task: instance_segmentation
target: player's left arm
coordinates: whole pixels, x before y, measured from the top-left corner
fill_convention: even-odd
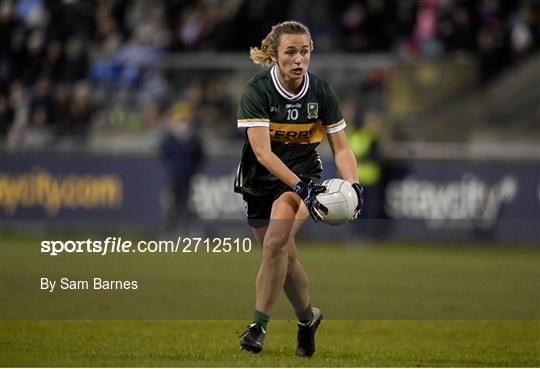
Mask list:
[[[327,133],[327,137],[333,154],[336,165],[342,178],[352,184],[358,182],[357,165],[355,156],[350,148],[345,134],[345,130],[341,130],[334,133]]]
[[[353,219],[357,218],[361,211],[364,204],[363,193],[363,189],[358,180],[357,165],[355,156],[349,146],[344,130],[343,129],[333,133],[327,133],[327,137],[333,154],[336,166],[342,178],[352,184],[357,194],[358,200],[358,204]]]
[[[359,183],[358,176],[356,158],[349,146],[344,130],[346,124],[340,111],[336,95],[333,89],[328,84],[323,84],[322,89],[323,90],[321,119],[325,128],[326,134],[333,153],[335,163],[338,170],[343,179],[351,183],[357,195],[358,203],[354,216],[355,219],[360,213],[364,204],[363,195],[363,188]]]
[[[357,166],[355,156],[349,146],[345,132],[346,123],[340,110],[337,97],[333,88],[324,81],[320,86],[320,95],[321,107],[320,118],[324,126],[327,138],[331,147],[336,165],[342,178],[352,184],[358,182]]]

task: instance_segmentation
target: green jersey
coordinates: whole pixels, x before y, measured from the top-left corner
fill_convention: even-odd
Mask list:
[[[247,83],[239,106],[237,123],[239,128],[260,127],[268,127],[270,134],[272,152],[276,154],[296,175],[303,179],[320,179],[322,164],[316,149],[326,133],[334,133],[344,129],[346,125],[338,106],[336,95],[333,90],[325,81],[310,73],[305,75],[301,89],[298,94],[294,95],[284,89],[278,80],[276,67],[274,65],[271,69],[258,73]],[[241,161],[236,174],[235,187],[236,192],[258,196],[266,194],[282,182],[258,162],[246,134]]]

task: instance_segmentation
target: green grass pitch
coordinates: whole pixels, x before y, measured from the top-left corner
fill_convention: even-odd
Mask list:
[[[1,356],[0,365],[5,366],[103,366],[107,367],[126,366],[134,367],[167,366],[205,367],[209,366],[232,367],[282,366],[313,367],[413,367],[417,366],[440,367],[457,366],[461,367],[540,366],[539,338],[540,326],[537,321],[332,321],[323,321],[318,336],[318,351],[310,360],[294,357],[295,324],[291,321],[273,321],[270,326],[264,351],[256,355],[239,350],[237,336],[243,328],[243,323],[237,321],[2,321]]]
[[[95,366],[266,367],[379,367],[383,366],[412,367],[540,367],[540,253],[537,249],[489,247],[390,245],[379,244],[366,247],[302,244],[300,248],[301,257],[310,277],[312,299],[326,313],[317,338],[317,352],[311,360],[294,357],[296,328],[294,318],[285,299],[281,299],[269,327],[265,349],[258,355],[240,351],[238,337],[247,325],[253,302],[253,285],[260,255],[258,251],[242,257],[226,255],[195,255],[176,257],[169,255],[147,255],[118,259],[113,256],[99,258],[87,268],[119,277],[135,271],[152,295],[133,295],[147,300],[144,310],[134,308],[116,320],[104,320],[105,314],[87,309],[75,298],[71,306],[55,306],[67,317],[73,309],[98,316],[89,320],[27,320],[24,316],[39,311],[40,307],[16,305],[21,301],[42,302],[39,295],[16,294],[5,284],[11,280],[19,292],[31,287],[24,281],[63,267],[62,273],[80,277],[85,273],[83,261],[88,263],[88,256],[74,255],[55,258],[37,256],[28,260],[39,243],[39,238],[4,234],[2,238],[2,320],[0,324],[0,366]],[[150,320],[160,316],[170,320]],[[181,304],[174,296],[182,295]],[[133,314],[143,316],[134,321]]]

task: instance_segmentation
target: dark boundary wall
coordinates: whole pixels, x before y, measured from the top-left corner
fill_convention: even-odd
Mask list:
[[[384,181],[378,186],[366,188],[367,208],[361,220],[345,226],[335,227],[307,223],[300,234],[306,238],[347,239],[352,236],[412,241],[475,242],[540,245],[540,162],[520,162],[393,160],[383,164]],[[158,229],[163,226],[167,187],[167,174],[157,158],[133,156],[115,156],[80,154],[74,155],[45,153],[33,154],[3,154],[0,158],[0,219],[7,229],[16,224],[30,223],[70,230],[74,227],[94,229],[127,226],[140,231],[144,229]],[[231,190],[237,161],[217,158],[206,163],[198,174],[192,178],[190,205],[196,219],[191,221],[200,231],[218,233],[245,227],[243,200]],[[332,163],[325,163],[324,178],[336,177],[336,170]]]

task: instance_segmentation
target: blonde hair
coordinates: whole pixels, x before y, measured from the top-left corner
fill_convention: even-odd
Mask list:
[[[307,26],[297,21],[284,21],[286,22],[279,23],[273,26],[271,32],[262,40],[260,48],[256,47],[250,48],[250,57],[255,64],[260,64],[264,66],[269,66],[273,64],[272,57],[277,57],[277,50],[279,38],[282,34],[304,34],[309,37],[310,45],[310,52],[314,49],[310,32]]]

